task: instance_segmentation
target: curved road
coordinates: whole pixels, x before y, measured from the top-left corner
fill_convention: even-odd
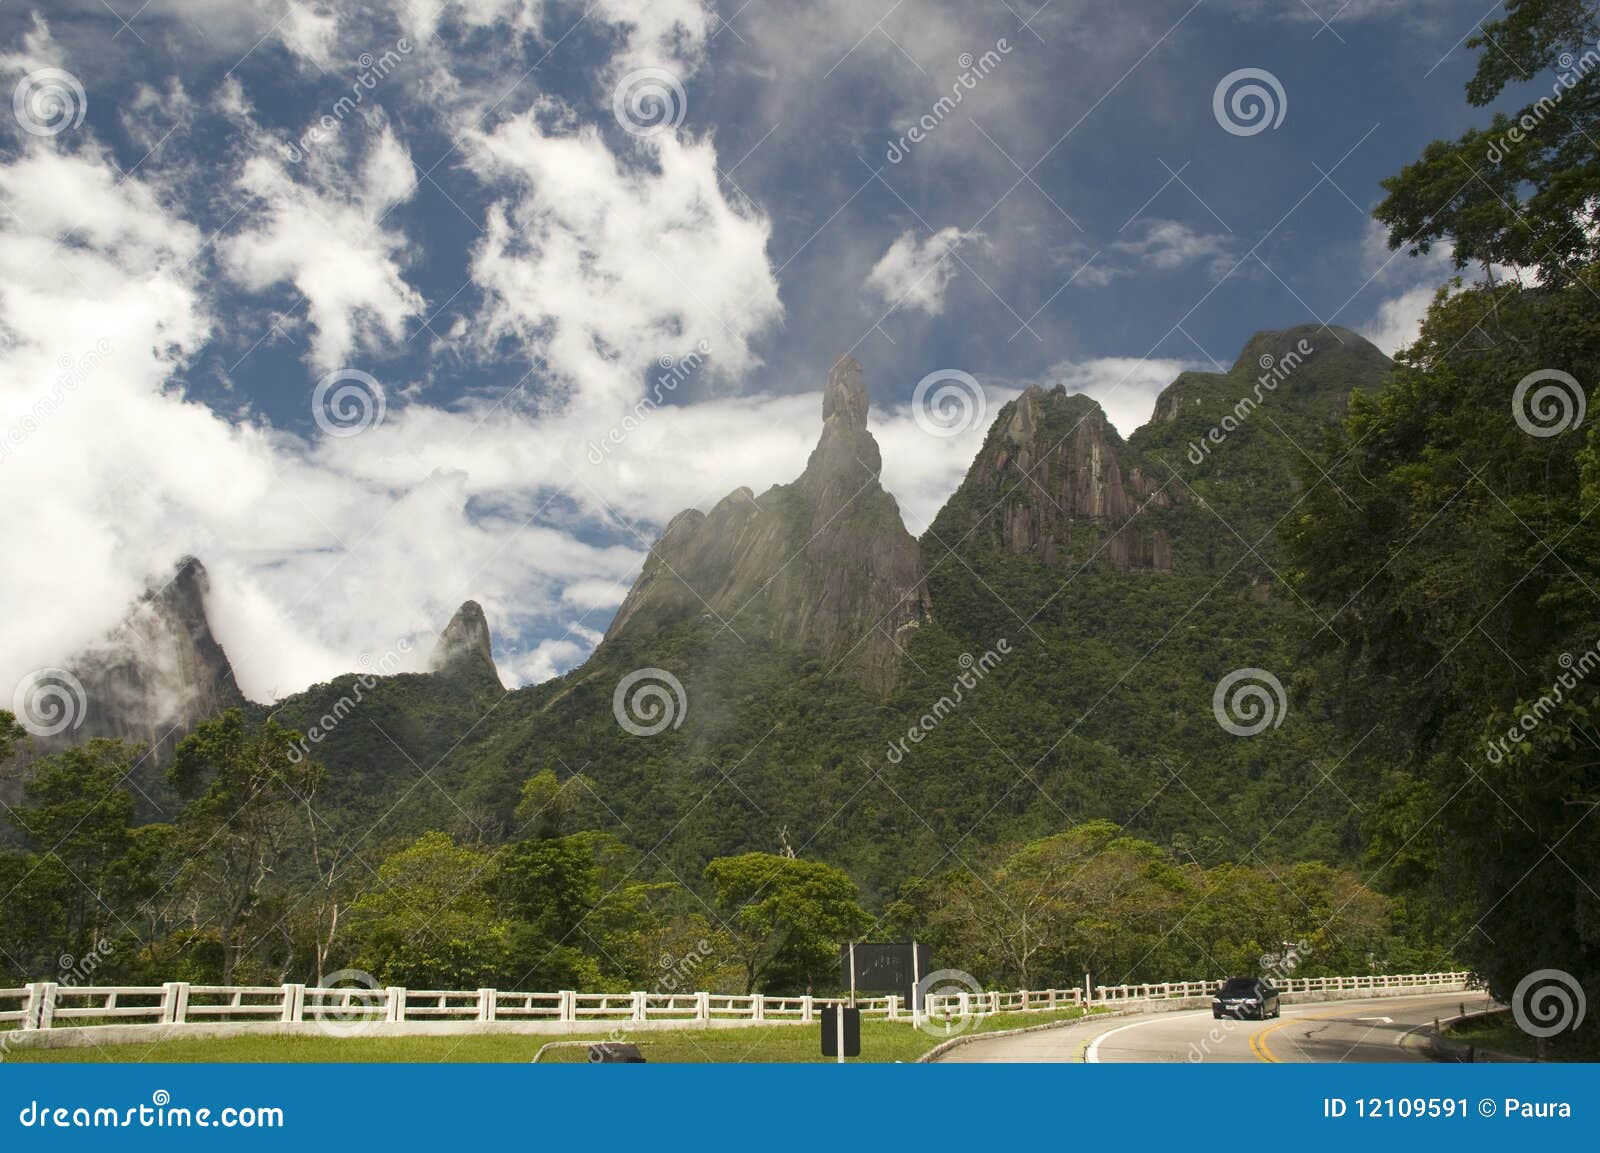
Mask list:
[[[1489,1005],[1484,994],[1459,992],[1336,1002],[1316,1002],[1284,1006],[1281,1018],[1262,1021],[1213,1020],[1210,1010],[1168,1012],[1077,1022],[1063,1027],[971,1042],[953,1049],[939,1060],[946,1062],[1383,1062],[1428,1060],[1410,1034],[1436,1017],[1446,1018]]]

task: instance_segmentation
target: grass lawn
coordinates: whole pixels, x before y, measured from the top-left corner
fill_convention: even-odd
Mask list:
[[[1446,1034],[1453,1040],[1474,1045],[1480,1048],[1530,1058],[1536,1056],[1536,1039],[1518,1027],[1508,1010],[1457,1024],[1449,1028]],[[1600,1059],[1600,1033],[1592,1027],[1581,1027],[1577,1031],[1559,1034],[1547,1040],[1546,1059],[1593,1061]]]
[[[253,1036],[50,1049],[14,1048],[4,1058],[13,1062],[141,1062],[164,1063],[223,1062],[347,1062],[351,1063],[528,1062],[546,1042],[558,1040],[627,1040],[639,1045],[647,1061],[685,1063],[722,1062],[823,1062],[819,1049],[819,1026],[782,1026],[641,1032],[559,1036],[509,1034],[393,1037]],[[943,1040],[898,1022],[863,1020],[861,1062],[913,1061]],[[1053,1012],[1007,1013],[981,1019],[970,1032],[990,1032],[1082,1017],[1082,1009]],[[544,1062],[587,1062],[586,1047],[572,1046],[546,1051]]]

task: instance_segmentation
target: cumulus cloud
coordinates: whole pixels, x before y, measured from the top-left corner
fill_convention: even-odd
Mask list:
[[[945,290],[955,274],[955,253],[961,244],[978,236],[950,225],[922,239],[915,230],[907,230],[900,234],[871,270],[865,285],[892,309],[920,309],[932,317],[943,311]]]
[[[423,297],[407,283],[402,273],[403,233],[385,222],[393,207],[411,198],[417,184],[409,153],[386,121],[376,116],[372,137],[357,165],[346,162],[354,146],[341,139],[309,153],[293,173],[274,142],[258,135],[255,154],[246,161],[235,187],[250,203],[249,225],[219,244],[224,269],[240,284],[257,293],[287,283],[304,300],[313,333],[307,358],[323,372],[345,365],[356,350],[374,350],[403,337],[407,320],[423,314]]]
[[[670,133],[641,142],[635,156],[617,156],[594,126],[572,128],[566,111],[548,102],[468,137],[468,163],[486,181],[507,192],[489,210],[486,233],[473,254],[472,275],[488,304],[477,333],[484,343],[514,338],[572,391],[574,402],[612,407],[637,397],[646,369],[662,354],[685,354],[698,347],[710,348],[710,364],[724,375],[741,373],[756,364],[751,338],[782,315],[777,286],[765,253],[771,225],[758,214],[725,198],[719,185],[713,142]]]

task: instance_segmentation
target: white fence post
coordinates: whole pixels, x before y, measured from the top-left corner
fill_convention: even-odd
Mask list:
[[[43,994],[43,983],[31,982],[25,986],[28,995],[24,1008],[24,1015],[20,1026],[23,1031],[32,1031],[40,1028],[38,1024]]]
[[[391,986],[386,988],[386,1020],[390,1022],[403,1022],[406,1018],[406,987]]]
[[[641,1022],[647,1020],[647,993],[643,991],[632,991],[631,1019],[636,1022]]]
[[[305,988],[305,984],[285,984],[282,988],[283,1001],[282,1006],[281,1021],[285,1023],[296,1023],[302,1021],[303,1011],[303,997]]]
[[[496,991],[492,988],[479,988],[477,992],[477,1012],[476,1019],[480,1022],[493,1022],[496,1018]]]
[[[887,996],[886,1007],[886,1017],[890,1020],[899,1020],[899,997],[895,994],[891,994]]]
[[[41,1030],[51,1029],[60,987],[56,982],[44,982],[39,984],[39,998],[37,1004],[36,1027]]]
[[[756,993],[752,995],[751,1019],[755,1021],[761,1021],[765,1020],[765,998],[763,994]]]
[[[699,991],[695,993],[696,1003],[696,1020],[704,1022],[710,1020],[710,995],[708,991]]]
[[[564,990],[559,993],[559,1019],[564,1022],[576,1022],[576,992],[571,990]]]
[[[810,1022],[814,1020],[814,999],[812,994],[807,994],[802,997],[801,1016],[802,1022]]]

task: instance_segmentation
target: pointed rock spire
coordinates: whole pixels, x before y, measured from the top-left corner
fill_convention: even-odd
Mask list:
[[[824,422],[836,419],[849,427],[863,429],[867,426],[868,394],[864,383],[862,366],[852,357],[847,354],[839,357],[831,367],[824,395]]]
[[[725,623],[742,638],[761,634],[777,644],[817,648],[831,661],[851,664],[864,683],[884,691],[896,680],[899,657],[897,634],[926,620],[931,610],[916,541],[906,532],[895,499],[880,485],[881,454],[867,426],[869,401],[861,366],[847,355],[833,362],[823,393],[823,429],[800,479],[758,495],[739,489],[704,515],[692,511],[675,518],[651,551],[638,580],[617,613],[605,637],[608,645],[625,632],[637,635],[671,620],[701,619],[715,632]]]
[[[429,666],[431,672],[447,672],[468,671],[476,673],[487,671],[497,684],[501,684],[493,657],[491,637],[486,617],[480,605],[475,600],[467,600],[457,611],[439,637],[430,659]]]

